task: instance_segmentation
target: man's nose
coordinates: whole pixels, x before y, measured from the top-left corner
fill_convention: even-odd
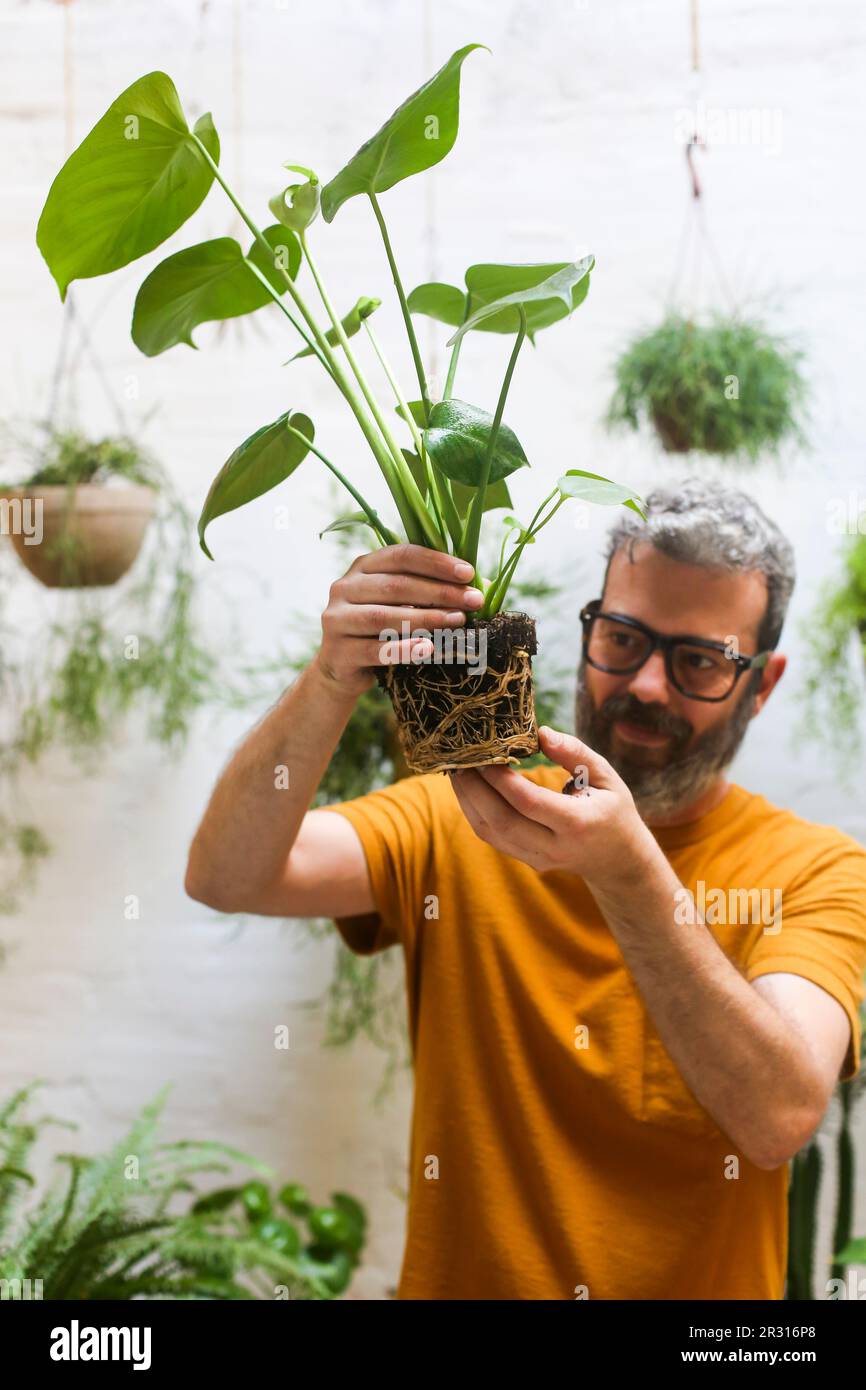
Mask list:
[[[632,677],[628,686],[629,693],[644,703],[652,703],[667,704],[669,700],[669,689],[663,652],[654,651],[644,664]]]

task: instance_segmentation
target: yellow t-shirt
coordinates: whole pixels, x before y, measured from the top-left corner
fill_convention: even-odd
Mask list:
[[[777,1299],[783,1296],[787,1252],[787,1164],[773,1171],[760,1170],[739,1154],[739,1177],[726,1176],[736,1147],[692,1096],[658,1036],[618,947],[582,878],[558,871],[540,873],[477,839],[444,775],[428,773],[331,807],[356,827],[365,852],[377,912],[335,922],[350,949],[362,955],[403,944],[415,1086],[411,1141],[407,1238],[398,1293],[402,1299]],[[706,919],[715,939],[748,980],[772,971],[792,972],[812,980],[838,1000],[851,1020],[851,1043],[841,1076],[859,1070],[861,985],[866,965],[866,849],[836,829],[808,822],[733,784],[717,808],[689,825],[655,830],[655,838]],[[543,787],[560,790],[567,773],[551,765],[522,772]],[[765,890],[745,908],[735,894],[748,888]]]

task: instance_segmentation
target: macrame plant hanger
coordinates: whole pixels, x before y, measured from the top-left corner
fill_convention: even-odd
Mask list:
[[[700,317],[705,265],[709,265],[714,273],[720,295],[726,309],[732,315],[736,315],[736,305],[720,252],[709,230],[702,184],[695,157],[698,150],[707,150],[708,146],[696,120],[686,141],[684,151],[689,185],[686,208],[676,254],[674,269],[667,296],[668,313],[680,313],[691,322]],[[690,84],[690,97],[694,109],[702,99],[699,17],[699,0],[689,0],[692,80]]]
[[[129,434],[129,424],[126,414],[97,353],[89,332],[75,304],[74,291],[69,288],[63,307],[63,316],[57,354],[51,376],[46,414],[42,423],[46,434],[57,425],[69,357],[71,333],[74,328],[83,352],[87,356],[105,394],[121,434]],[[73,0],[56,0],[63,8],[63,82],[64,104],[64,146],[67,159],[74,147],[75,131],[75,85],[73,31]]]

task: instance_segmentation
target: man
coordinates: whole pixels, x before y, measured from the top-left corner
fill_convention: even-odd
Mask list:
[[[415,1079],[407,1241],[399,1289],[400,1298],[779,1299],[785,1289],[787,1162],[815,1133],[836,1083],[859,1069],[861,983],[866,963],[866,850],[836,829],[811,824],[726,780],[723,772],[786,668],[777,646],[794,577],[790,545],[747,496],[691,482],[648,498],[646,523],[625,512],[611,535],[601,599],[584,609],[576,737],[543,729],[540,744],[552,765],[521,772],[502,767],[414,777],[332,808],[306,811],[359,693],[371,685],[377,662],[410,659],[413,638],[380,649],[378,632],[459,624],[481,596],[465,589],[468,566],[422,548],[402,545],[362,556],[331,589],[320,650],[309,667],[241,746],[218,783],[190,852],[187,887],[191,895],[225,911],[331,918],[359,955],[403,945]],[[275,768],[289,768],[289,790],[275,790]]]

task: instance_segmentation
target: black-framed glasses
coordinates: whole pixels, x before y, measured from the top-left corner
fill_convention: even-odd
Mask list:
[[[595,668],[611,674],[630,674],[638,671],[657,649],[662,649],[668,679],[679,692],[689,698],[714,702],[728,699],[744,671],[764,668],[771,654],[770,649],[752,656],[732,655],[727,644],[688,635],[663,636],[638,620],[619,613],[601,611],[601,600],[593,600],[581,610],[580,619],[583,626],[583,649],[586,660]]]

